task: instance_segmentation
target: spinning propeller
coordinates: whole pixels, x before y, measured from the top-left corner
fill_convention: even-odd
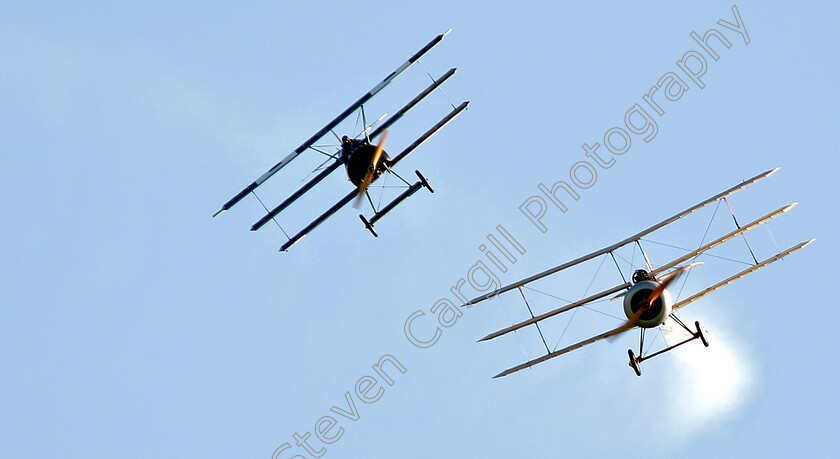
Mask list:
[[[613,337],[623,332],[631,329],[637,326],[643,314],[649,310],[655,302],[662,294],[672,282],[685,272],[703,263],[697,262],[680,268],[667,274],[658,286],[640,306],[638,310],[632,315],[624,325],[615,330],[618,332]]]
[[[367,172],[358,186],[357,195],[352,206],[357,209],[360,207],[362,201],[362,197],[365,193],[367,189],[376,176],[376,172],[379,166],[388,132],[386,129],[382,134],[379,144],[371,160],[371,164],[368,168]]]

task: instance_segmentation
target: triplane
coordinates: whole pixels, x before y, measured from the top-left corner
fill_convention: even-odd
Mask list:
[[[432,76],[432,83],[410,101],[388,118],[383,117],[368,125],[364,110],[365,104],[446,37],[447,32],[434,38],[373,88],[351,105],[292,152],[224,204],[214,217],[231,208],[256,189],[272,176],[304,152],[309,151],[327,156],[326,160],[312,172],[318,174],[290,196],[271,210],[266,209],[267,214],[251,226],[251,230],[256,231],[278,215],[291,204],[344,164],[349,180],[356,188],[296,234],[288,238],[280,250],[285,251],[340,209],[356,198],[356,208],[365,196],[375,212],[370,218],[359,215],[364,225],[374,236],[378,236],[373,225],[403,201],[423,187],[434,193],[429,181],[418,171],[414,171],[418,179],[413,185],[392,170],[404,158],[436,133],[468,107],[468,101],[452,107],[451,111],[393,158],[389,157],[384,150],[387,129],[406,114],[422,100],[437,89],[457,71],[454,67],[435,80]],[[391,173],[405,184],[403,192],[390,202],[381,207],[374,204],[368,192],[368,186],[385,173]],[[354,113],[358,115],[365,127],[363,131],[354,137],[336,135],[335,128]],[[316,143],[331,133],[339,143],[334,152],[324,151],[324,147]]]
[[[601,256],[611,256],[615,262],[615,250],[630,244],[636,244],[644,256],[647,269],[636,270],[630,279],[622,284],[536,316],[531,311],[531,318],[483,337],[479,341],[490,340],[534,324],[545,344],[545,339],[539,327],[538,322],[613,295],[613,300],[622,299],[623,311],[627,321],[618,327],[558,350],[550,351],[547,346],[545,355],[508,369],[498,374],[496,378],[508,375],[599,341],[613,337],[638,327],[640,331],[639,355],[635,354],[632,349],[628,350],[630,367],[640,376],[641,372],[640,364],[644,361],[695,340],[699,340],[708,348],[709,343],[699,322],[694,322],[693,330],[675,315],[677,310],[810,244],[814,239],[797,244],[762,261],[757,260],[746,269],[675,303],[667,288],[682,274],[704,263],[692,262],[683,266],[678,266],[702,254],[792,209],[797,203],[790,204],[742,226],[735,219],[736,229],[655,269],[640,243],[643,237],[719,200],[726,202],[728,196],[776,172],[777,168],[753,177],[717,195],[615,244],[503,287],[498,290],[471,300],[468,304],[474,304],[515,289],[522,293],[522,287],[537,280]],[[691,337],[645,356],[645,330],[662,325],[669,317],[686,331]]]

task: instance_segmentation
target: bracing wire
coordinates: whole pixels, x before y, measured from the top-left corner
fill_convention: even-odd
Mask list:
[[[277,221],[275,217],[272,217],[272,219],[281,231],[286,236],[288,240],[292,240],[291,239],[280,224]],[[257,199],[268,214],[270,212],[267,208],[263,202],[259,197],[253,190],[252,193]]]

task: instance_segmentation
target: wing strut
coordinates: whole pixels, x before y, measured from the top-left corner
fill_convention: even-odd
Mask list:
[[[740,228],[740,224],[739,224],[737,219],[731,206],[726,198],[722,198],[727,207],[732,217],[735,224],[736,228]],[[742,237],[753,259],[756,264],[759,263],[745,235],[742,234]]]
[[[532,319],[536,318],[535,317],[527,300],[521,287],[517,287],[527,308]],[[547,344],[539,326],[538,322],[533,322],[536,327],[544,344],[547,353],[551,352],[547,345]]]

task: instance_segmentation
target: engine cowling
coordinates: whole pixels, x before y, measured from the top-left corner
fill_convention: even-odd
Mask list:
[[[346,155],[345,164],[349,180],[356,186],[360,184],[367,173],[378,146],[365,143],[363,141],[347,140],[344,149]],[[383,150],[376,172],[377,177],[386,171],[387,165],[391,160],[387,153]]]
[[[634,284],[624,296],[624,312],[628,319],[631,319],[635,314],[647,301],[660,283],[654,280],[647,280]],[[646,311],[642,313],[637,326],[645,328],[651,328],[662,324],[670,314],[672,310],[673,302],[670,294],[666,289],[661,294]]]

